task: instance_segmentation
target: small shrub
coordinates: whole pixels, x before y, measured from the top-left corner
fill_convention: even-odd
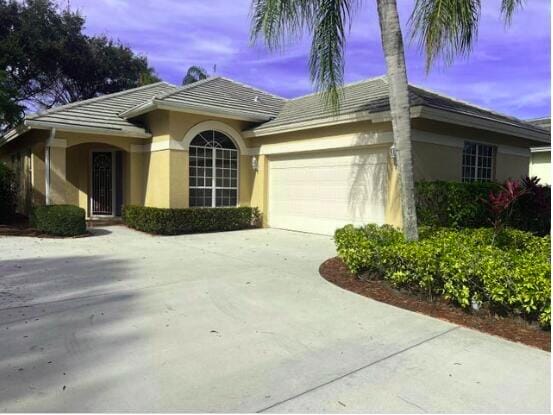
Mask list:
[[[467,229],[435,228],[422,228],[419,241],[406,243],[399,232],[388,227],[369,226],[356,229],[351,225],[336,231],[335,236],[338,254],[352,272],[357,273],[368,271],[375,272],[396,286],[423,293],[431,299],[436,296],[441,296],[467,309],[473,300],[486,303],[490,308],[500,312],[513,313],[538,322],[543,326],[550,326],[551,316],[550,304],[551,294],[551,266],[550,262],[551,240],[549,236],[539,237],[527,232],[506,228],[497,236],[492,228]]]
[[[507,223],[510,222],[516,204],[521,197],[525,194],[525,190],[518,181],[511,180],[507,180],[500,188],[497,194],[490,192],[487,200],[484,201],[488,207],[492,225],[494,229],[495,235],[498,235],[504,228]]]
[[[52,235],[63,236],[75,236],[84,234],[86,231],[85,210],[73,205],[49,205],[45,206],[40,206],[33,208],[30,218],[30,222],[31,226],[39,230]]]
[[[124,206],[122,215],[124,223],[130,227],[145,232],[164,235],[172,235],[193,233],[227,231],[252,228],[260,226],[260,214],[258,208],[246,207],[218,208],[202,208],[170,209],[136,206]]]
[[[361,271],[382,272],[382,250],[387,246],[403,240],[403,236],[401,232],[394,228],[388,225],[380,227],[374,224],[370,224],[363,227],[357,228],[352,225],[348,225],[343,228],[336,230],[335,239],[339,256],[342,258],[352,272],[356,273]]]
[[[17,203],[17,187],[14,172],[4,163],[0,162],[0,223],[6,223],[10,221],[15,214]]]

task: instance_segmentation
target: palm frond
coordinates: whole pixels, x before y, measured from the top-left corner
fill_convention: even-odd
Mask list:
[[[314,16],[313,36],[310,54],[309,66],[311,78],[319,92],[323,92],[323,98],[327,106],[336,110],[339,106],[343,94],[342,89],[345,62],[344,53],[348,24],[351,20],[352,11],[356,5],[353,1],[333,0],[319,0],[320,5]]]
[[[251,40],[253,44],[258,38],[263,37],[267,46],[273,50],[283,48],[288,41],[300,36],[303,30],[309,25],[313,15],[314,0],[254,0],[252,3],[252,8]]]
[[[417,39],[425,54],[427,72],[439,57],[447,64],[451,64],[456,55],[468,55],[471,51],[478,34],[478,25],[481,13],[481,0],[417,0],[409,20],[411,31],[411,39]]]
[[[252,24],[251,37],[253,42],[262,36],[268,48],[275,50],[285,46],[287,41],[294,40],[307,31],[311,32],[312,38],[309,61],[310,77],[318,92],[322,92],[325,104],[337,113],[340,105],[344,70],[344,52],[347,32],[359,0],[254,0],[252,6]]]
[[[509,24],[511,23],[514,12],[519,8],[520,8],[524,5],[525,1],[526,0],[502,0],[501,9],[501,13],[504,18],[506,23]]]

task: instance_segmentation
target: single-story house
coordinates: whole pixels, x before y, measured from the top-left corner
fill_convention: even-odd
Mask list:
[[[551,146],[549,141],[549,145],[545,146],[533,147],[530,149],[531,153],[530,162],[530,176],[536,176],[540,178],[540,183],[551,185]],[[538,126],[550,132],[551,130],[551,117],[543,117],[541,118],[532,119],[527,121],[534,125]]]
[[[320,233],[332,233],[336,227],[349,223],[401,224],[398,182],[386,77],[379,77],[343,86],[343,104],[338,115],[327,109],[317,94],[287,99],[223,77],[214,77],[181,87],[162,82],[66,105],[28,116],[21,125],[5,135],[0,143],[0,157],[15,167],[21,182],[21,211],[34,204],[73,204],[83,207],[90,219],[120,216],[122,205],[131,204],[165,208],[255,206],[262,212],[264,226]],[[531,148],[549,143],[549,133],[532,124],[418,87],[409,86],[415,180],[448,180],[452,181],[503,180],[528,174]]]

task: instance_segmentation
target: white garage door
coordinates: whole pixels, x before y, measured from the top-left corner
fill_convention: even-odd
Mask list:
[[[385,210],[387,190],[387,153],[385,149],[374,150],[359,149],[338,152],[306,154],[282,157],[271,157],[269,164],[269,199],[268,222],[271,227],[323,234],[333,234],[336,228],[352,223],[358,225],[369,223],[383,224],[385,220]]]

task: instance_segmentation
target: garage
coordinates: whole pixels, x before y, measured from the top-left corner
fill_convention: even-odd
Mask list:
[[[387,148],[374,149],[361,148],[340,151],[308,153],[271,157],[269,163],[268,225],[272,227],[313,233],[333,234],[335,229],[350,223],[357,225],[369,223],[384,224],[387,193]]]

